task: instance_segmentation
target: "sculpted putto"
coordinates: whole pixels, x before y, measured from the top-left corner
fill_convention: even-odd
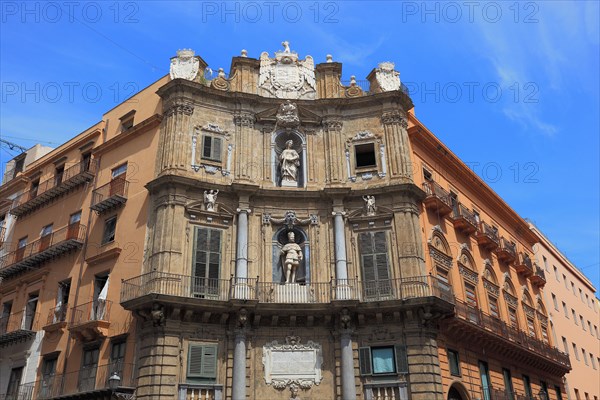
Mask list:
[[[283,268],[286,280],[285,283],[287,284],[291,283],[295,283],[296,279],[296,272],[299,265],[303,258],[302,251],[301,247],[295,242],[295,236],[294,232],[289,231],[287,237],[288,235],[288,243],[284,245],[281,251],[281,256]]]
[[[293,141],[289,139],[286,143],[286,148],[282,152],[279,158],[280,160],[280,169],[282,181],[282,186],[296,186],[298,181],[298,167],[300,166],[299,155],[297,151],[293,149]]]

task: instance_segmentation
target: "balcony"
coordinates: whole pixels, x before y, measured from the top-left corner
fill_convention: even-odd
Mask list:
[[[480,387],[480,393],[477,397],[481,399],[490,400],[537,400],[538,398],[534,398],[522,393],[515,391],[509,391],[505,389],[495,388],[497,387],[488,386],[490,387]]]
[[[5,278],[16,274],[25,270],[29,270],[37,268],[47,260],[56,258],[82,246],[85,238],[86,227],[78,223],[69,225],[49,234],[44,236],[33,242],[9,252],[0,258],[0,277]]]
[[[0,394],[0,400],[32,400],[34,392],[34,383],[25,383],[16,387],[15,390],[5,394]]]
[[[45,332],[51,332],[56,331],[62,329],[66,326],[67,322],[67,316],[69,305],[65,303],[57,306],[49,311],[47,318],[46,323],[43,328]]]
[[[81,341],[90,341],[98,338],[107,337],[110,324],[110,313],[112,306],[112,302],[107,300],[100,300],[98,299],[72,308],[73,321],[69,326],[69,331],[75,335]]]
[[[0,228],[0,245],[1,247],[4,243],[5,236],[6,232],[6,228],[3,226],[1,227]]]
[[[453,215],[453,224],[455,228],[465,234],[469,235],[477,231],[478,222],[475,214],[466,207],[460,203],[454,208]]]
[[[516,245],[503,237],[502,236],[499,246],[496,250],[497,257],[501,261],[509,264],[516,260],[517,256]]]
[[[93,191],[92,203],[90,208],[99,214],[117,208],[124,204],[127,200],[128,187],[129,183],[125,178],[117,177],[110,182],[98,188]]]
[[[214,385],[206,384],[204,385],[200,384],[181,383],[179,386],[179,393],[178,400],[223,400],[223,385]]]
[[[422,187],[427,195],[423,201],[426,208],[434,211],[438,213],[442,217],[447,215],[452,212],[452,203],[450,197],[450,193],[445,190],[437,183],[433,181],[427,181],[422,183]]]
[[[26,313],[22,311],[20,312],[11,314],[0,318],[0,348],[9,345],[13,343],[27,340],[35,336],[38,327],[39,313]]]
[[[135,385],[134,378],[134,364],[112,363],[107,365],[83,367],[79,370],[63,374],[58,374],[47,376],[38,381],[27,384],[34,388],[32,393],[36,395],[27,399],[35,398],[36,400],[57,399],[61,398],[66,399],[91,399],[110,398],[112,392],[109,386],[109,378],[116,373],[120,379],[120,384],[115,390],[116,398],[121,398],[118,394],[129,394],[133,393]]]
[[[499,319],[483,313],[480,309],[472,307],[463,302],[457,300],[455,308],[455,318],[448,320],[448,334],[460,337],[478,348],[485,348],[515,360],[552,373],[562,375],[568,372],[571,368],[569,356],[555,348],[549,346],[542,341],[508,325]]]
[[[534,272],[530,279],[533,285],[535,285],[539,287],[541,287],[545,286],[546,282],[545,271],[541,268],[539,266],[535,265]]]
[[[361,283],[357,280],[347,280],[290,284],[283,284],[271,282],[259,282],[258,278],[252,279],[232,278],[228,280],[202,278],[154,271],[122,282],[121,291],[121,302],[125,308],[131,309],[143,303],[155,300],[157,294],[162,296],[163,300],[178,304],[188,303],[201,305],[206,308],[227,308],[227,303],[233,301],[254,301],[260,304],[320,304],[327,305],[334,301],[379,302],[389,300],[405,300],[413,298],[436,297],[453,304],[454,299],[451,288],[443,284],[435,277],[431,275]]]
[[[526,277],[532,276],[534,272],[533,265],[531,259],[527,253],[522,252],[518,254],[518,258],[515,264],[516,271]]]
[[[495,228],[482,221],[479,224],[479,228],[476,234],[476,237],[478,244],[488,250],[492,251],[496,249],[499,245],[500,239],[499,240],[498,230]]]
[[[97,163],[94,161],[83,161],[64,170],[60,178],[54,177],[42,182],[37,186],[31,188],[14,200],[12,208],[9,212],[17,217],[19,217],[45,205],[57,197],[82,184],[91,181],[95,175]]]

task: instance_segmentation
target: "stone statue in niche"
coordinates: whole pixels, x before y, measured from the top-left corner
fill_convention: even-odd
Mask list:
[[[285,284],[296,283],[296,272],[299,265],[302,260],[303,256],[301,247],[295,242],[295,236],[294,232],[289,231],[287,235],[288,237],[288,243],[283,246],[281,250],[281,255],[284,277],[285,275]]]
[[[375,215],[376,211],[375,202],[375,197],[372,195],[366,195],[362,197],[365,202],[366,213],[369,217]]]
[[[207,211],[214,211],[215,206],[217,197],[219,190],[210,190],[206,191],[205,189],[204,194],[204,201],[205,207]]]
[[[286,148],[282,152],[279,158],[280,160],[281,186],[297,187],[298,183],[298,168],[300,165],[299,155],[297,151],[293,147],[293,141],[289,139],[286,143]]]

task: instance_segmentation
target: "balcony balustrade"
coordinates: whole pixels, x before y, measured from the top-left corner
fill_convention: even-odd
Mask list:
[[[498,247],[500,243],[500,239],[498,234],[498,230],[493,227],[482,221],[479,224],[479,228],[476,234],[476,238],[479,245],[490,251],[494,250]]]
[[[545,271],[541,268],[535,264],[534,273],[530,278],[531,282],[535,285],[539,287],[543,287],[546,283]]]
[[[113,393],[132,393],[135,385],[134,380],[134,365],[126,363],[117,362],[98,366],[96,365],[85,366],[78,370],[64,374],[54,374],[46,376],[37,381],[26,384],[31,388],[29,393],[32,397],[22,400],[28,400],[32,399],[43,400],[66,396],[71,396],[71,398],[82,398],[85,393],[95,392],[96,398],[108,398],[113,392],[110,388],[109,383],[109,378],[115,373],[119,376],[120,380],[119,386],[115,389]]]
[[[480,386],[480,394],[479,398],[483,400],[540,400],[536,397],[531,397],[519,392],[515,391],[510,391],[490,386],[488,387]]]
[[[515,262],[515,266],[517,273],[523,274],[523,276],[528,277],[533,275],[534,271],[533,267],[533,263],[530,257],[527,253],[523,252],[519,253],[517,261]]]
[[[85,238],[86,226],[76,223],[62,228],[38,239],[22,247],[18,247],[10,251],[0,258],[0,277],[6,278],[22,271],[37,268],[44,262],[69,252],[82,246]]]
[[[0,228],[0,245],[1,247],[4,243],[5,236],[6,232],[6,228],[3,226],[1,227]]]
[[[112,301],[97,299],[93,301],[73,307],[72,311],[73,320],[68,329],[73,333],[81,340],[89,341],[100,337],[104,337],[108,336],[108,331],[110,324],[110,313],[112,306]]]
[[[64,303],[54,307],[53,309],[49,310],[47,318],[46,323],[43,328],[47,332],[55,331],[62,328],[66,326],[67,321],[67,317],[69,306],[68,304]]]
[[[183,383],[179,385],[179,393],[178,400],[223,400],[223,385],[208,385]]]
[[[455,206],[453,212],[453,224],[456,229],[468,235],[472,234],[472,233],[477,231],[478,222],[475,214],[462,204],[460,203]]]
[[[451,303],[455,300],[450,287],[442,283],[435,277],[430,275],[381,281],[360,282],[356,280],[332,280],[328,282],[318,282],[287,284],[271,282],[261,282],[257,279],[233,278],[227,280],[202,278],[154,271],[122,282],[121,291],[121,303],[128,303],[145,296],[159,294],[176,298],[180,297],[225,302],[233,300],[252,300],[264,303],[291,304],[289,303],[326,304],[334,301],[351,300],[365,302],[405,299],[421,297],[437,297]]]
[[[441,216],[449,215],[452,211],[452,204],[449,192],[444,189],[437,183],[433,181],[427,181],[422,183],[422,187],[427,195],[423,201],[426,208],[437,212]]]
[[[500,244],[496,251],[497,256],[499,260],[510,264],[516,260],[517,256],[516,245],[505,238],[503,236],[500,241]]]
[[[450,324],[458,324],[467,329],[460,332],[464,334],[470,332],[474,338],[494,344],[494,348],[502,348],[503,354],[522,357],[524,361],[531,362],[539,358],[539,366],[543,368],[553,368],[555,372],[564,374],[569,371],[571,367],[568,355],[532,336],[507,324],[502,320],[484,313],[479,309],[457,300],[455,304],[455,317]],[[513,353],[510,349],[518,349]],[[528,352],[522,352],[523,348]],[[469,336],[464,338],[468,340]]]
[[[13,391],[1,394],[0,395],[0,400],[33,400],[34,388],[34,383],[25,383],[16,387]]]
[[[127,196],[129,183],[125,178],[117,177],[106,184],[98,188],[93,191],[92,202],[90,208],[100,214],[107,211],[114,209],[124,204],[127,200]]]
[[[96,172],[97,164],[95,160],[86,160],[65,169],[61,175],[52,177],[36,186],[24,192],[14,200],[10,213],[18,217],[33,211],[48,203],[55,198],[84,183],[92,180]]]
[[[2,347],[16,341],[25,340],[35,336],[37,329],[38,331],[39,317],[39,313],[20,311],[22,312],[13,313],[6,316],[0,317],[0,347]]]

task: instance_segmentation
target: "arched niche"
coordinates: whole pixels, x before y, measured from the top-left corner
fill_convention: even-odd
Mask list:
[[[450,387],[448,391],[448,393],[447,400],[470,400],[469,392],[461,382],[455,381]]]
[[[281,187],[282,183],[281,164],[280,157],[282,153],[286,148],[286,144],[290,139],[293,143],[292,148],[298,153],[300,164],[297,168],[297,187],[305,187],[307,178],[307,165],[306,142],[304,136],[300,132],[296,130],[280,129],[272,133],[271,147],[272,161],[272,175],[275,186]]]
[[[288,234],[290,231],[294,233],[296,243],[301,247],[303,258],[296,270],[296,283],[310,283],[310,246],[307,234],[302,228],[295,226],[291,229],[284,226],[279,229],[273,234],[272,241],[272,282],[279,283],[285,283],[285,277],[281,250],[284,245],[288,243]]]

